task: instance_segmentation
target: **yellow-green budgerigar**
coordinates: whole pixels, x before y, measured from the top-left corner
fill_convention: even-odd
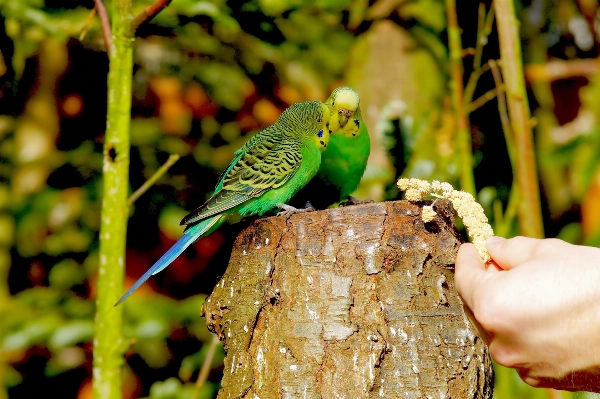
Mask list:
[[[322,155],[321,164],[317,175],[291,200],[294,206],[303,207],[308,202],[318,209],[323,209],[337,202],[345,200],[356,190],[364,173],[370,152],[370,140],[367,128],[361,116],[360,103],[360,98],[357,92],[349,86],[343,86],[335,89],[325,103],[328,107],[330,112],[330,118],[328,125],[331,136],[327,149]]]
[[[236,152],[233,160],[221,176],[211,197],[201,206],[182,219],[181,224],[186,226],[183,236],[123,295],[116,305],[122,302],[151,276],[163,270],[189,246],[199,238],[210,233],[219,227],[229,215],[236,213],[240,215],[262,215],[277,207],[285,207],[285,203],[305,185],[309,182],[318,171],[321,161],[321,152],[327,147],[330,136],[325,124],[330,120],[329,108],[319,100],[293,104],[281,114],[277,122],[258,133]]]

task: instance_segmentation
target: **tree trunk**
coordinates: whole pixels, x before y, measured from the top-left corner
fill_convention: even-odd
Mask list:
[[[132,99],[133,51],[134,38],[130,26],[132,0],[113,0],[112,5],[112,35],[110,39],[109,56],[108,93],[106,130],[103,154],[103,183],[98,267],[96,288],[97,292],[93,347],[93,387],[95,399],[122,399],[122,379],[124,359],[123,355],[129,344],[124,338],[122,329],[123,307],[114,307],[122,292],[124,278],[127,224],[130,210],[127,201],[129,184],[131,104]],[[107,28],[103,20],[103,31]]]
[[[487,347],[465,313],[461,301],[454,288],[453,269],[456,253],[461,241],[454,224],[451,204],[438,200],[433,204],[438,216],[426,224],[421,219],[421,206],[403,201],[369,204],[256,220],[237,236],[227,271],[205,303],[203,310],[210,330],[218,334],[226,349],[225,368],[219,398],[492,398],[493,373]]]

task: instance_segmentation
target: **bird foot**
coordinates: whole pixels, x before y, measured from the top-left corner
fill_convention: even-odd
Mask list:
[[[294,214],[300,213],[307,212],[315,211],[315,209],[307,200],[306,208],[301,209],[285,204],[278,204],[277,206],[282,209],[282,211],[277,213],[277,216],[284,216],[288,217]]]
[[[312,205],[310,201],[306,201],[305,207],[303,211],[316,211],[316,208]]]
[[[342,202],[338,205],[341,207],[356,205],[371,203],[375,202],[374,201],[370,199],[364,200],[360,200],[355,197],[351,196],[349,196],[347,200],[343,202]]]

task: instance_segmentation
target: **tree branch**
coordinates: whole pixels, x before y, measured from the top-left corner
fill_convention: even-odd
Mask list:
[[[148,6],[132,20],[132,24],[131,25],[133,33],[144,23],[151,19],[170,3],[173,0],[156,0],[155,2]]]
[[[83,40],[87,33],[92,20],[96,13],[96,7],[94,7],[90,12],[87,18],[79,38],[80,43]]]
[[[133,60],[133,35],[130,29],[131,15],[131,0],[116,0],[111,2],[112,8],[112,41],[106,49],[110,50],[109,59],[107,117],[103,164],[103,181],[99,255],[96,306],[93,346],[93,379],[94,399],[118,399],[122,397],[122,378],[123,354],[127,347],[122,330],[123,307],[114,308],[114,304],[122,294],[125,264],[126,232],[129,210],[127,203],[129,184],[130,138]],[[107,33],[108,21],[104,13],[103,32]],[[100,6],[99,15],[103,16],[104,7]],[[96,0],[97,6],[102,4],[100,0]]]
[[[494,3],[500,47],[502,74],[504,81],[511,126],[515,141],[515,160],[517,167],[514,172],[519,190],[520,203],[519,210],[519,218],[521,234],[532,237],[542,238],[544,234],[541,212],[540,196],[538,184],[537,169],[535,159],[529,107],[525,83],[522,59],[521,43],[518,28],[520,24],[515,13],[513,0],[495,0]]]
[[[128,201],[128,205],[131,207],[136,200],[143,194],[164,175],[173,164],[181,157],[177,154],[172,154],[165,163],[141,186],[129,197]]]
[[[545,82],[576,77],[586,77],[594,75],[600,71],[600,66],[597,59],[564,60],[555,60],[542,64],[532,64],[525,66],[525,76],[529,82],[533,82],[540,81]]]
[[[513,134],[507,109],[504,85],[497,60],[488,60],[488,64],[491,70],[497,92],[497,99],[498,109],[502,124],[508,153],[512,169],[516,170],[514,135]],[[519,191],[516,183],[513,181],[511,187],[508,201],[504,215],[496,220],[494,228],[495,233],[501,236],[505,236],[509,234],[514,220],[517,215],[519,203]],[[493,213],[497,214],[501,210],[497,210]]]
[[[478,81],[480,77],[487,69],[487,64],[481,65],[483,49],[487,42],[492,29],[492,23],[494,19],[494,15],[493,8],[491,8],[486,17],[485,10],[485,5],[481,2],[479,8],[477,38],[476,47],[473,51],[473,71],[470,75],[464,90],[464,96],[467,103],[473,99],[473,95]]]
[[[476,99],[470,102],[467,111],[469,114],[473,112],[488,102],[497,97],[498,91],[504,90],[503,86],[491,89]]]
[[[450,83],[455,117],[457,122],[457,145],[459,153],[460,163],[460,185],[463,190],[476,196],[473,172],[472,143],[469,123],[464,101],[463,80],[462,47],[460,32],[457,19],[455,0],[445,0],[446,7],[448,38],[450,50],[450,61],[451,75],[452,79]]]
[[[516,168],[514,156],[515,150],[514,136],[512,130],[506,104],[505,89],[500,70],[495,60],[490,60],[488,63],[492,72],[495,84],[495,90],[497,90],[498,105],[498,109],[506,141],[507,149],[513,170]]]
[[[101,28],[107,54],[110,58],[111,52],[112,34],[111,29],[110,22],[107,11],[102,1],[103,0],[94,0],[96,9],[101,22]]]
[[[216,350],[220,341],[218,335],[214,334],[212,338],[204,361],[201,367],[195,386],[194,390],[193,399],[195,399],[200,389],[207,379]]]

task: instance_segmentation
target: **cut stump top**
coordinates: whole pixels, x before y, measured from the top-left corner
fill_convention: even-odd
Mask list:
[[[493,373],[486,345],[466,315],[461,301],[454,287],[453,266],[461,239],[455,226],[451,204],[438,199],[432,205],[438,216],[425,224],[421,218],[422,205],[432,203],[428,201],[418,204],[401,201],[361,205],[255,220],[237,236],[227,270],[206,302],[203,310],[210,330],[218,334],[226,349],[225,369],[219,398],[492,398]]]

